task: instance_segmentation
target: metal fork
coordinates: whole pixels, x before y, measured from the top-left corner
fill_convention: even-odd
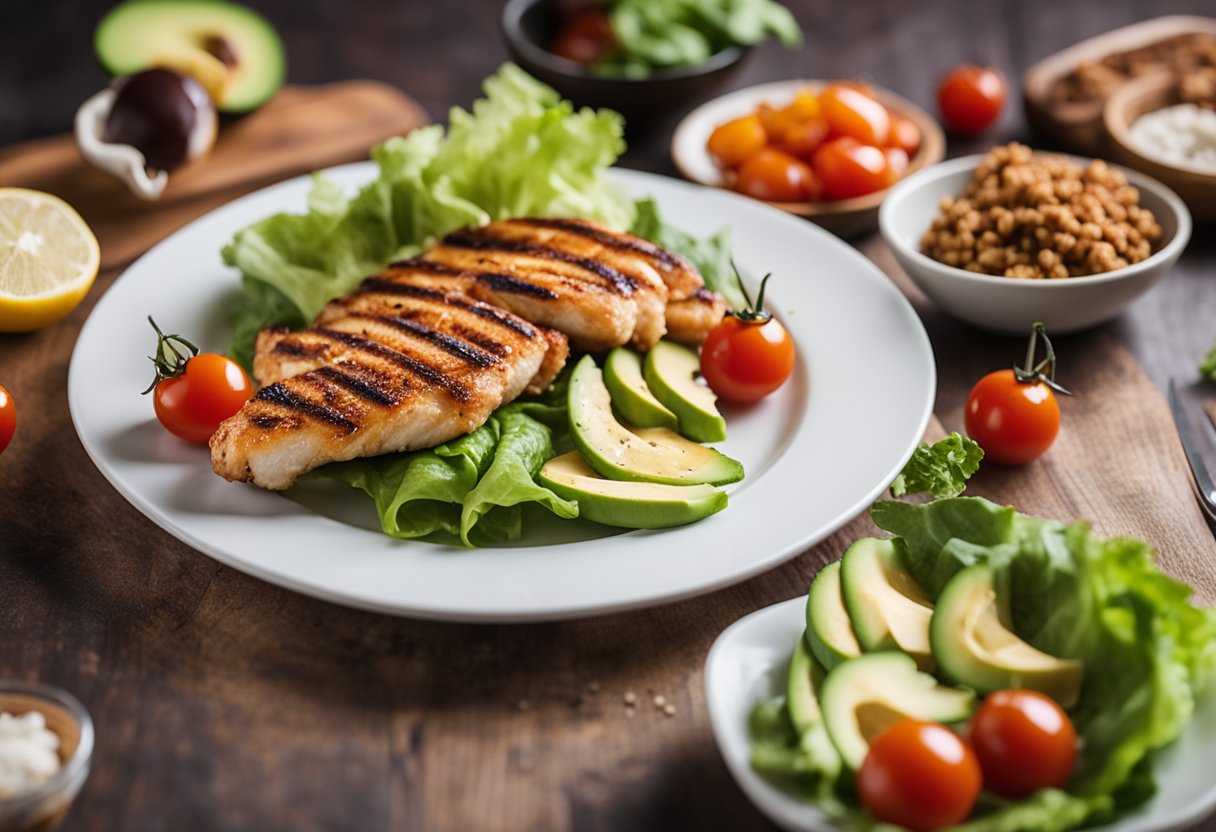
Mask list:
[[[1192,473],[1194,486],[1202,508],[1211,523],[1216,523],[1216,482],[1205,463],[1191,428],[1191,423],[1184,409],[1175,379],[1171,378],[1169,384],[1169,402],[1178,433]]]

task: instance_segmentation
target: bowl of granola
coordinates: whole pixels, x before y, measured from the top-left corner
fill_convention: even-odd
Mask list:
[[[1193,223],[1187,207],[1173,191],[1147,176],[1096,160],[1040,153],[1016,143],[979,155],[947,161],[914,174],[893,188],[881,207],[879,221],[882,235],[913,282],[949,314],[978,327],[1005,334],[1025,334],[1037,320],[1055,335],[1084,330],[1114,317],[1168,273],[1189,240]]]

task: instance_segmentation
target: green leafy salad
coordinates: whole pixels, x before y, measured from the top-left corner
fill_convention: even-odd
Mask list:
[[[1191,605],[1189,588],[1158,571],[1150,546],[1135,539],[1099,540],[1086,525],[1030,517],[978,497],[950,497],[927,503],[880,501],[870,510],[874,522],[893,537],[858,540],[839,562],[820,570],[809,592],[807,632],[795,651],[788,696],[759,704],[751,717],[753,767],[782,778],[844,826],[865,829],[882,825],[866,807],[863,760],[884,734],[866,728],[866,719],[881,713],[886,721],[913,718],[952,725],[976,742],[977,704],[990,692],[1019,688],[1043,693],[1063,708],[1076,731],[1075,764],[1056,787],[1036,787],[1016,797],[997,797],[984,770],[984,789],[958,828],[983,832],[1022,830],[1049,832],[1108,822],[1149,799],[1155,793],[1153,752],[1179,738],[1216,663],[1216,611]],[[966,447],[938,444],[965,460]]]
[[[774,36],[791,49],[802,44],[802,33],[789,9],[774,0],[617,0],[610,4],[608,15],[615,41],[614,48],[593,66],[599,72],[645,77],[654,69],[699,64],[728,47],[754,45]]]
[[[698,268],[708,286],[733,299],[738,291],[730,282],[730,242],[728,229],[701,241],[665,224],[653,200],[632,201],[605,176],[624,149],[622,118],[612,111],[576,110],[552,90],[509,63],[484,83],[485,96],[469,111],[453,108],[448,129],[432,125],[389,140],[371,151],[380,173],[351,197],[324,175],[316,174],[306,214],[277,214],[239,231],[223,251],[223,260],[242,272],[230,354],[249,368],[258,331],[271,325],[306,326],[326,304],[393,261],[414,256],[435,239],[459,228],[511,217],[581,217],[633,232],[686,257]],[[540,466],[567,437],[565,397],[559,383],[541,398],[519,400],[498,410],[485,425],[465,436],[430,450],[332,464],[308,476],[338,479],[366,491],[375,502],[384,533],[401,538],[430,538],[476,545],[519,538],[523,531],[522,507],[531,502],[567,519],[577,514],[576,506],[532,480]]]

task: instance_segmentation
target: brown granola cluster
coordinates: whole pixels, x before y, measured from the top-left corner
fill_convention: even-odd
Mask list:
[[[1139,193],[1121,173],[1096,160],[1084,169],[1067,158],[1033,153],[1028,147],[1015,143],[991,150],[978,167],[971,183],[959,198],[944,198],[938,215],[920,242],[925,255],[945,264],[980,273],[1021,278],[1063,278],[1103,273],[1139,262],[1151,256],[1153,243],[1164,233],[1151,212],[1139,206]]]
[[[1182,101],[1211,107],[1210,87],[1216,80],[1216,37],[1205,33],[1188,33],[1128,51],[1114,53],[1099,60],[1080,63],[1074,71],[1061,78],[1051,90],[1051,98],[1056,103],[1102,100],[1128,80],[1152,72],[1168,70],[1174,73],[1183,85]]]

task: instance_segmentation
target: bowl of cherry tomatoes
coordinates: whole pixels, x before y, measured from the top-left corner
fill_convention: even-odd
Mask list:
[[[929,114],[895,94],[868,84],[850,81],[792,80],[760,85],[738,90],[707,102],[685,117],[674,132],[671,149],[673,160],[685,179],[711,186],[729,188],[808,219],[841,236],[850,237],[874,231],[878,224],[878,209],[888,189],[909,174],[938,162],[944,157],[945,141],[941,128]]]

